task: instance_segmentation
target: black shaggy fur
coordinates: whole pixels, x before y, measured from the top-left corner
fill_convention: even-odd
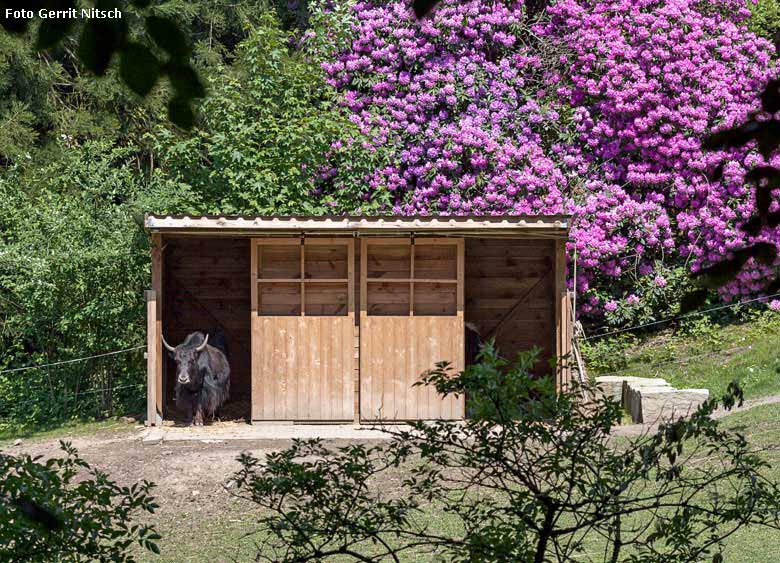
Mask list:
[[[230,369],[224,349],[224,337],[217,334],[209,337],[209,341],[204,350],[197,352],[196,348],[202,344],[205,338],[202,332],[193,332],[187,336],[181,344],[175,347],[175,351],[170,353],[177,365],[175,394],[177,406],[185,412],[187,424],[203,425],[204,415],[211,415],[212,419],[217,409],[229,398],[230,376]],[[212,346],[212,338],[214,338],[216,346]]]

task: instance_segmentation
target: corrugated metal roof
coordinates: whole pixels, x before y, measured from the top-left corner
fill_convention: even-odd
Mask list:
[[[429,233],[470,232],[502,232],[508,234],[540,235],[544,234],[565,235],[570,225],[570,215],[522,216],[303,216],[160,216],[147,214],[145,218],[145,229],[156,232],[175,232],[195,234],[217,233],[234,234],[343,233],[371,233],[375,234],[393,232]]]

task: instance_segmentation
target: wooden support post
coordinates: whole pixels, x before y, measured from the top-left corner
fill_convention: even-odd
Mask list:
[[[356,314],[355,289],[355,240],[351,239],[348,244],[347,266],[348,288],[347,286],[348,316],[350,317],[353,327],[353,336],[352,345],[353,351],[351,368],[353,379],[353,422],[356,426],[360,424],[360,391],[359,364],[360,360],[359,347],[359,325],[355,324]]]
[[[147,310],[147,409],[146,425],[149,426],[153,425],[158,426],[162,423],[162,419],[157,410],[157,373],[160,360],[158,353],[158,348],[159,336],[157,330],[157,294],[155,290],[146,290],[145,295]]]
[[[250,419],[252,423],[263,418],[263,389],[260,381],[261,367],[261,325],[258,318],[258,312],[261,306],[261,289],[259,285],[259,281],[263,258],[262,251],[257,237],[250,240],[250,290],[251,300],[250,323],[251,354],[250,369]]]
[[[564,361],[563,380],[563,388],[570,386],[572,375],[572,366],[576,360],[573,357],[574,320],[572,297],[571,293],[564,288],[563,296],[564,306],[564,326],[565,330],[563,331],[564,339],[562,345],[562,349]]]
[[[555,318],[555,335],[556,373],[556,389],[561,392],[567,379],[567,370],[565,357],[569,347],[565,343],[568,331],[566,325],[566,288],[565,284],[566,266],[566,239],[555,240],[555,281],[554,286]]]
[[[154,424],[160,425],[164,416],[165,388],[163,374],[164,357],[162,353],[162,346],[161,337],[162,333],[163,301],[164,296],[163,289],[163,238],[161,234],[155,233],[151,235],[152,240],[151,267],[152,289],[155,293],[155,310],[154,351],[156,359],[154,376],[155,384],[155,406],[156,414]]]

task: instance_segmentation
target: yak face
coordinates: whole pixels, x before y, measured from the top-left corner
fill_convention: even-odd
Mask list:
[[[177,383],[183,386],[195,387],[196,388],[200,387],[202,378],[198,364],[198,360],[201,353],[205,350],[208,340],[208,335],[204,338],[201,333],[196,332],[189,335],[182,344],[175,347],[170,346],[163,338],[163,343],[172,358],[175,362],[177,367]]]
[[[197,360],[199,353],[195,351],[194,347],[181,347],[171,354],[177,366],[177,382],[182,385],[188,385],[191,383],[197,386],[200,378],[197,364]]]

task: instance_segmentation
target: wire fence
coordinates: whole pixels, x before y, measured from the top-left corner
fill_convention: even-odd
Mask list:
[[[0,370],[0,375],[8,373],[12,373],[26,371],[36,369],[40,369],[75,363],[86,361],[98,358],[112,356],[147,348],[145,345],[135,347],[83,357],[44,364],[29,366]]]
[[[84,395],[90,395],[98,393],[112,392],[124,389],[137,388],[145,387],[147,383],[138,383],[140,384],[135,384],[116,386],[109,389],[98,389],[78,392],[74,394],[60,397],[63,399],[68,400],[77,398]],[[39,402],[39,400],[34,400],[17,403],[21,406],[27,406]]]
[[[122,410],[138,408],[144,398],[136,393],[128,394],[128,390],[144,388],[147,384],[139,382],[143,369],[138,352],[147,348],[143,344],[132,347],[46,363],[1,369],[0,376],[3,376],[0,399],[0,420],[6,419],[15,422],[36,420],[40,422],[73,416],[102,416]]]
[[[751,299],[734,303],[726,304],[699,311],[696,311],[659,320],[613,330],[606,332],[589,335],[582,338],[585,342],[605,337],[659,325],[698,316],[726,309],[739,307],[760,302],[765,302],[770,299],[780,297],[780,292],[772,295],[758,297]],[[610,327],[603,326],[596,329],[596,331]]]

